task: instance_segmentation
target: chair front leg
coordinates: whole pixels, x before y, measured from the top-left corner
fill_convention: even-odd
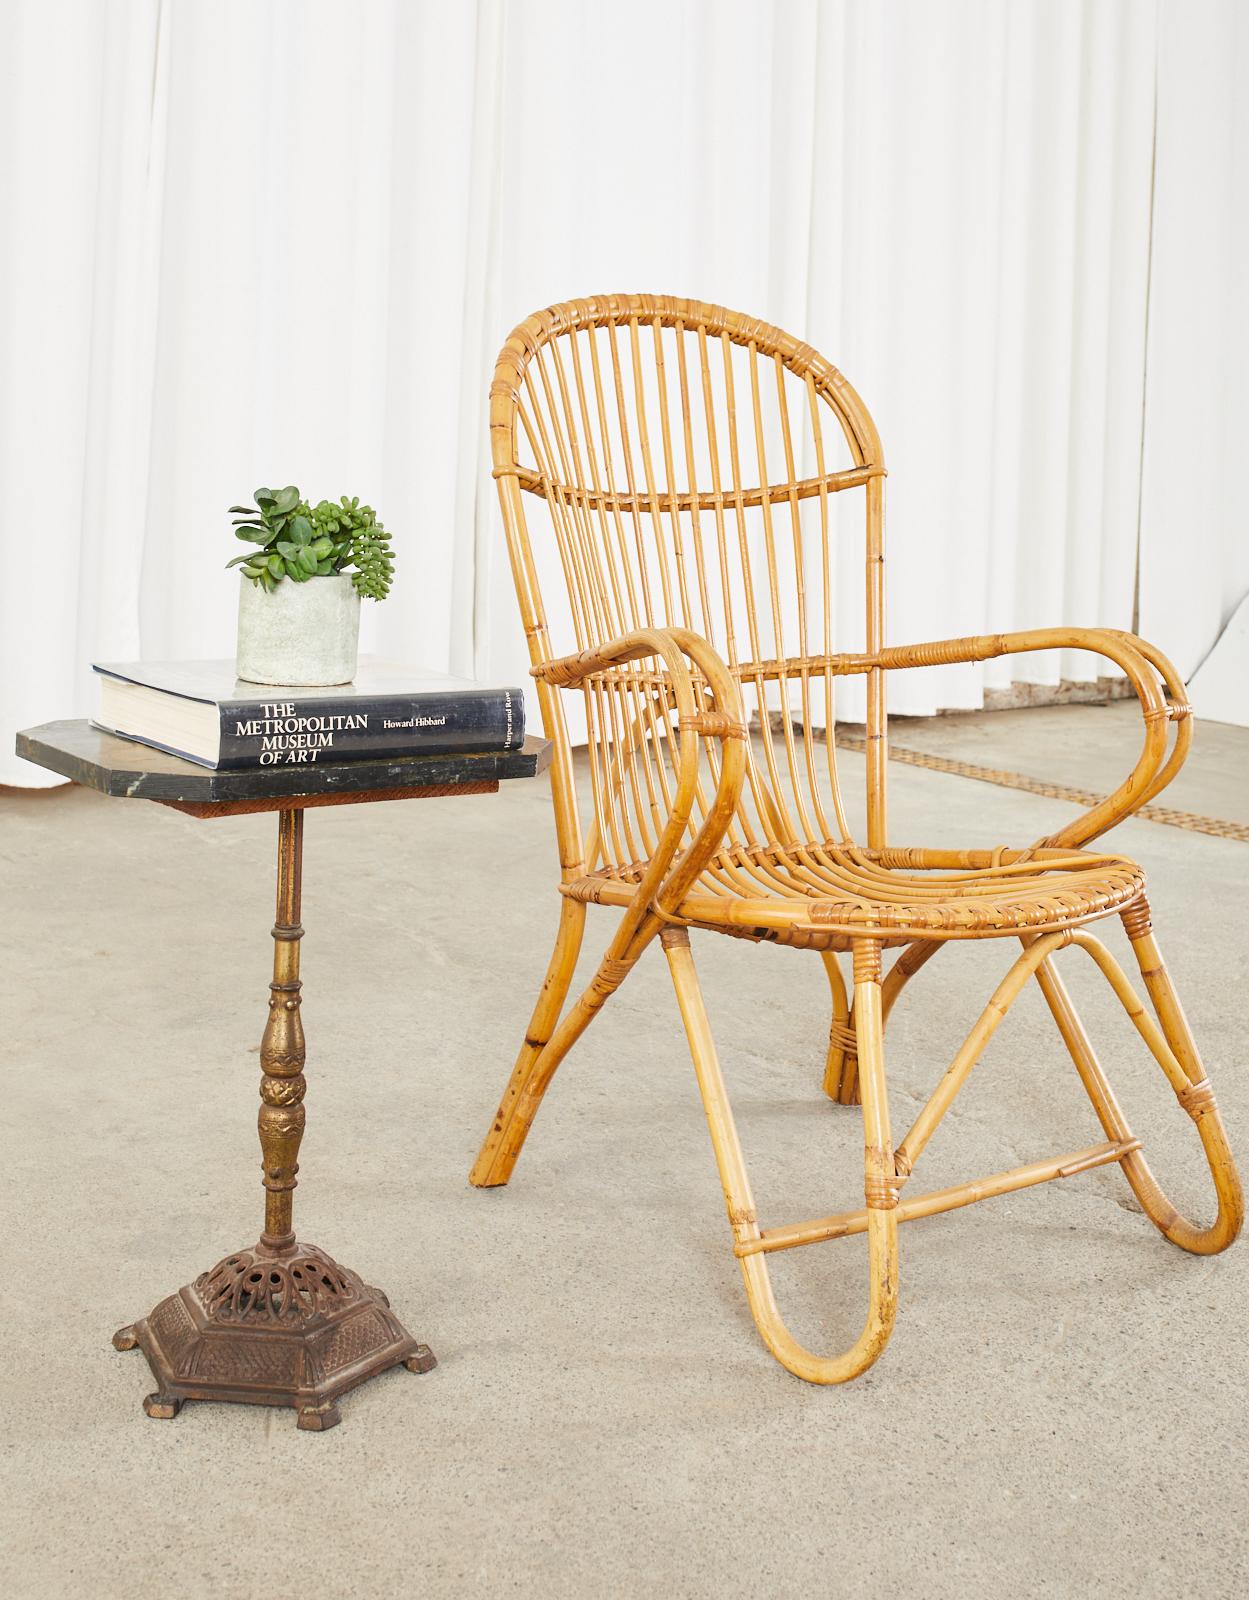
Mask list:
[[[573,977],[583,937],[586,912],[585,903],[561,896],[560,920],[552,957],[507,1088],[470,1174],[470,1183],[480,1187],[499,1186],[508,1182],[547,1085],[575,1037],[565,1037],[557,1054],[549,1047]]]
[[[1228,1247],[1237,1238],[1244,1221],[1244,1193],[1214,1096],[1188,1022],[1154,936],[1149,905],[1143,897],[1122,913],[1121,919],[1137,959],[1142,979],[1166,1041],[1188,1082],[1172,1083],[1181,1105],[1194,1122],[1208,1162],[1218,1202],[1216,1222],[1202,1230],[1177,1214],[1162,1231],[1175,1243],[1196,1254],[1215,1254]]]
[[[739,1255],[750,1310],[767,1348],[787,1370],[806,1381],[833,1385],[855,1378],[875,1362],[888,1342],[896,1316],[898,1284],[896,1209],[899,1185],[893,1163],[884,1072],[879,943],[866,939],[855,944],[855,1001],[857,1050],[862,1083],[865,1138],[865,1191],[868,1206],[869,1308],[863,1331],[850,1348],[837,1357],[818,1357],[796,1341],[783,1323],[772,1290],[764,1253]],[[688,932],[671,926],[661,933],[705,1109],[730,1223],[737,1246],[758,1241],[760,1232],[746,1169],[690,949]]]
[[[1211,1224],[1203,1228],[1185,1218],[1169,1200],[1138,1147],[1120,1157],[1124,1174],[1145,1213],[1167,1239],[1193,1254],[1216,1254],[1235,1241],[1243,1221],[1244,1205],[1240,1181],[1210,1087],[1186,1021],[1152,935],[1147,903],[1141,898],[1121,915],[1159,1019],[1154,1022],[1110,951],[1085,929],[1069,931],[1067,941],[1086,952],[1103,972],[1138,1033],[1162,1069],[1183,1108],[1196,1124],[1215,1188],[1218,1213]],[[1113,1089],[1056,968],[1048,958],[1037,965],[1036,978],[1108,1140],[1131,1141],[1131,1131]],[[1025,935],[1025,946],[1035,941]]]

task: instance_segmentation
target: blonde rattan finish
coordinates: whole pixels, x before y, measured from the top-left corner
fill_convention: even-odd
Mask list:
[[[555,747],[552,786],[561,862],[561,908],[555,951],[514,1071],[471,1176],[478,1186],[506,1184],[555,1067],[656,938],[666,953],[705,1106],[750,1307],[767,1346],[790,1371],[818,1383],[844,1382],[878,1357],[892,1330],[897,1298],[897,1223],[1116,1162],[1156,1227],[1184,1249],[1209,1255],[1230,1245],[1242,1224],[1243,1196],[1208,1081],[1152,933],[1142,870],[1125,856],[1089,848],[1102,833],[1152,800],[1183,764],[1193,731],[1182,682],[1160,651],[1122,631],[1059,628],[890,647],[884,642],[883,455],[873,421],[852,386],[815,350],[771,326],[706,303],[623,294],[560,304],[526,319],[503,346],[490,389],[493,465],[545,731]],[[1096,650],[1126,674],[1141,704],[1143,749],[1123,784],[1052,835],[1029,844],[956,850],[891,846],[886,831],[887,673],[1053,647]],[[769,1229],[758,1220],[693,963],[691,928],[819,950],[830,985],[832,1017],[823,1088],[834,1101],[861,1101],[865,1135],[863,1209]],[[1008,1009],[1030,978],[1037,981],[1100,1124],[1101,1142],[935,1193],[911,1195],[914,1166]],[[1157,1185],[1069,998],[1053,956],[1072,944],[1100,968],[1197,1130],[1213,1177],[1218,1212],[1206,1227],[1180,1217]],[[1019,952],[910,1130],[894,1144],[885,1089],[883,1029],[904,985],[947,943],[978,938],[1014,938]],[[821,1357],[799,1346],[782,1323],[766,1274],[768,1253],[862,1231],[868,1235],[871,1291],[863,1335],[843,1354]],[[833,702],[837,677],[866,677],[866,839],[856,843],[837,773]],[[840,648],[851,612],[837,589],[835,552],[853,517],[861,526],[865,553],[857,648]],[[588,987],[566,1006],[589,903],[617,909],[612,936]],[[1153,1010],[1147,1010],[1113,956],[1085,925],[1116,913],[1122,918]],[[580,697],[589,742],[591,802],[580,814],[562,691]],[[541,576],[563,587],[571,635],[554,638],[539,590]],[[533,497],[535,540],[523,496]],[[848,987],[839,955],[852,958]]]

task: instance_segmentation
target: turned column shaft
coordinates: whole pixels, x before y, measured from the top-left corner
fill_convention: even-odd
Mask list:
[[[290,809],[279,812],[276,918],[272,933],[275,944],[269,1011],[260,1051],[262,1073],[258,1125],[262,1154],[263,1185],[266,1191],[265,1228],[260,1241],[262,1248],[280,1254],[295,1245],[292,1215],[293,1191],[297,1183],[298,1154],[305,1124],[305,1043],[300,1014],[299,941],[304,933],[300,922],[303,809]]]

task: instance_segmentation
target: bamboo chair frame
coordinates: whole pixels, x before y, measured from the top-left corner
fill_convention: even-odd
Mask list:
[[[555,1069],[654,940],[664,948],[701,1092],[749,1306],[768,1350],[792,1373],[816,1383],[842,1383],[878,1358],[893,1330],[898,1290],[897,1224],[1117,1162],[1150,1221],[1172,1242],[1197,1255],[1225,1250],[1243,1223],[1243,1193],[1206,1073],[1153,934],[1142,872],[1130,859],[1086,847],[1161,791],[1187,757],[1193,726],[1182,680],[1159,650],[1126,632],[1065,627],[889,647],[884,643],[883,454],[873,421],[852,386],[817,352],[774,327],[710,304],[648,295],[610,295],[552,306],[520,323],[501,350],[489,398],[493,467],[545,733],[554,746],[551,782],[561,866],[559,926],[549,968],[503,1099],[470,1176],[478,1187],[506,1184]],[[1049,837],[1023,848],[955,850],[890,846],[886,826],[886,672],[1055,647],[1098,651],[1127,675],[1141,703],[1144,747],[1120,788]],[[832,1016],[823,1085],[832,1100],[863,1105],[864,1207],[783,1227],[760,1227],[694,964],[691,928],[819,951],[829,980]],[[918,1160],[1007,1011],[1031,978],[1039,985],[1104,1135],[1086,1148],[913,1198],[907,1187]],[[1053,960],[1066,945],[1083,950],[1101,971],[1198,1132],[1214,1185],[1217,1215],[1204,1227],[1181,1217],[1152,1176]],[[903,987],[950,942],[1014,937],[1022,947],[913,1125],[895,1145],[887,1102],[883,1034]],[[866,1232],[870,1298],[862,1334],[845,1352],[812,1354],[785,1329],[768,1280],[769,1253]],[[866,846],[854,843],[838,783],[832,734],[834,680],[849,673],[866,676]],[[834,650],[834,496],[863,494],[865,649]],[[522,496],[543,501],[571,613],[573,651],[554,646]],[[593,805],[583,829],[560,691],[579,691],[585,705]],[[590,903],[617,908],[615,930],[587,988],[566,1007]],[[1148,1011],[1115,958],[1085,925],[1116,913],[1122,920],[1153,1011]],[[844,440],[849,464],[833,466],[831,440]],[[848,991],[838,956],[850,953],[854,985]],[[752,741],[745,705],[759,722]]]

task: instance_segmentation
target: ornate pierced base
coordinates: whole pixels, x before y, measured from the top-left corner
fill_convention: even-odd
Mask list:
[[[258,1245],[232,1255],[159,1304],[147,1318],[119,1330],[112,1341],[118,1350],[141,1348],[156,1378],[158,1389],[144,1400],[144,1410],[153,1418],[174,1418],[186,1399],[219,1400],[296,1408],[298,1428],[324,1431],[341,1421],[336,1402],[343,1393],[400,1363],[415,1372],[427,1372],[437,1364],[430,1348],[411,1338],[390,1310],[387,1297],[314,1245],[299,1244],[277,1253]]]

